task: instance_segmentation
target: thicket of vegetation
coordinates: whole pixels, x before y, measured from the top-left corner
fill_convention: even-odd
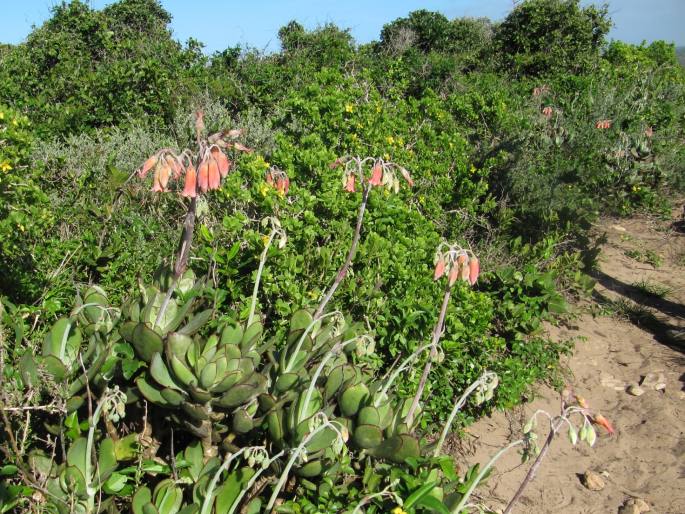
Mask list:
[[[602,213],[626,214],[637,208],[668,210],[664,197],[684,184],[685,76],[672,44],[606,43],[610,22],[605,10],[570,0],[526,0],[500,23],[417,11],[387,24],[375,42],[357,46],[348,31],[329,24],[309,32],[295,20],[278,31],[282,49],[272,55],[235,47],[206,57],[199,42],[176,43],[169,30],[170,15],[154,0],[121,0],[98,12],[78,1],[63,4],[20,45],[0,47],[0,448],[3,452],[0,511],[201,513],[269,510],[277,499],[278,512],[407,512],[464,512],[478,470],[459,477],[452,462],[428,436],[451,415],[459,395],[473,383],[477,401],[462,405],[452,430],[491,410],[515,405],[536,380],[563,384],[557,361],[572,343],[548,340],[541,325],[569,312],[568,300],[592,288],[587,230]],[[173,255],[189,211],[196,221],[187,271]],[[214,191],[203,191],[201,163],[222,163],[218,150],[231,162]],[[161,195],[135,173],[153,155],[155,189],[166,189],[168,175],[185,178]],[[463,275],[435,280],[436,263]],[[188,182],[189,166],[197,167],[199,194]],[[477,282],[470,266],[479,261],[482,271]]]

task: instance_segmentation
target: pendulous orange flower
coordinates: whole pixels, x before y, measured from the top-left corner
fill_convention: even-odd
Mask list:
[[[434,280],[438,280],[440,278],[444,275],[446,266],[445,262],[441,257],[436,264],[434,272]]]
[[[604,428],[609,434],[613,435],[616,432],[612,425],[604,416],[600,414],[595,414],[591,419],[592,422]]]
[[[197,196],[197,174],[195,169],[193,165],[189,164],[186,170],[184,188],[181,195],[185,197],[194,198]]]
[[[209,188],[209,166],[207,160],[203,160],[200,165],[198,172],[198,186],[201,192],[206,192]]]
[[[474,255],[469,261],[468,265],[469,269],[469,282],[472,287],[477,281],[480,272],[479,261]]]
[[[146,160],[140,169],[138,174],[140,178],[145,178],[150,169],[151,169],[158,163],[158,158],[155,154]]]
[[[219,166],[216,160],[210,156],[208,166],[208,190],[215,190],[220,188],[221,176],[219,170]]]
[[[377,162],[372,169],[372,176],[368,183],[372,186],[378,186],[382,185],[382,167]]]
[[[355,179],[354,174],[349,174],[347,178],[347,180],[345,190],[348,192],[355,192]]]

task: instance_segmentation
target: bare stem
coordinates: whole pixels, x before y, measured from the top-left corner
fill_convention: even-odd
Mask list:
[[[524,440],[518,440],[511,443],[507,446],[499,450],[491,459],[480,471],[475,480],[471,484],[467,491],[464,494],[460,502],[452,510],[452,514],[458,514],[464,509],[471,495],[474,490],[486,475],[495,462],[511,449],[524,443]]]
[[[335,292],[346,276],[357,249],[360,237],[363,219],[367,203],[370,190],[370,186],[364,185],[362,201],[359,209],[355,231],[351,246],[345,261],[339,270],[333,283],[320,303],[314,314],[314,319],[319,318]]]
[[[515,504],[522,494],[524,490],[534,478],[537,471],[540,466],[543,459],[548,451],[552,441],[563,423],[558,423],[555,427],[554,423],[550,423],[551,429],[549,434],[535,461],[528,471],[523,481],[504,511],[503,514],[509,514]]]
[[[439,317],[432,334],[431,351],[429,356],[425,364],[421,378],[415,395],[413,399],[412,404],[406,418],[406,422],[407,426],[411,426],[414,419],[414,414],[417,409],[428,379],[433,360],[437,354],[437,345],[444,331],[444,321],[451,294],[449,284],[445,291]]]
[[[253,290],[251,304],[248,318],[246,328],[252,324],[256,307],[257,297],[261,278],[269,249],[276,234],[276,230],[274,227],[270,233],[268,240],[261,255],[258,269]]]
[[[445,426],[442,431],[437,445],[434,451],[433,457],[439,457],[442,447],[456,415],[463,406],[470,395],[490,377],[494,374],[486,372],[468,387],[456,403],[452,410]]]
[[[196,196],[191,199],[185,218],[183,229],[174,267],[174,272],[173,279],[163,301],[156,318],[154,326],[158,326],[162,319],[177,283],[179,279],[186,270],[193,238],[195,225],[197,205],[197,198]],[[202,139],[202,132],[204,128],[202,111],[196,112],[196,140],[198,147],[198,152],[196,162],[196,169],[198,169],[205,149]]]

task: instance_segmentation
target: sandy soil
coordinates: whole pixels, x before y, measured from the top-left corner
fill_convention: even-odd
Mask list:
[[[678,211],[671,222],[640,217],[627,220],[606,220],[597,227],[597,235],[606,234],[600,257],[600,270],[596,275],[595,299],[613,313],[598,315],[585,314],[564,327],[551,327],[551,335],[560,339],[579,336],[585,339],[577,343],[574,355],[566,363],[570,373],[569,381],[574,390],[615,424],[615,436],[601,435],[592,449],[582,442],[573,447],[564,433],[555,440],[534,481],[530,483],[513,512],[531,514],[546,513],[617,513],[623,504],[632,498],[642,498],[657,514],[685,514],[685,343],[676,336],[685,326],[685,232],[678,231]],[[477,462],[484,463],[506,442],[519,438],[529,416],[539,408],[557,414],[559,407],[559,394],[541,385],[537,390],[535,399],[514,412],[494,414],[471,427],[454,452],[464,467]],[[503,509],[522,481],[529,464],[521,465],[520,456],[514,451],[499,461],[489,481],[478,490],[480,502],[496,511]],[[643,388],[644,394],[634,396],[627,392],[631,383],[639,384],[650,371],[666,384],[665,389]],[[606,485],[601,491],[588,490],[580,479],[588,469],[600,473]],[[643,293],[635,284],[643,281],[669,287],[663,298]],[[548,433],[540,423],[538,432],[541,444]],[[642,260],[659,260],[656,267]]]

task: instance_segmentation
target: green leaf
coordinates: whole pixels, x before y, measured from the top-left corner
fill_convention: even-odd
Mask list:
[[[120,492],[124,488],[129,478],[125,476],[118,473],[113,473],[107,480],[103,485],[103,490],[108,494],[115,494]]]
[[[457,481],[459,478],[454,463],[453,458],[449,456],[441,456],[438,462],[440,467],[446,478],[450,481]]]
[[[199,313],[192,317],[184,327],[178,331],[179,334],[192,335],[201,329],[211,318],[214,312],[213,309],[207,309]]]
[[[161,336],[154,331],[145,324],[141,322],[137,323],[133,322],[125,322],[119,328],[120,336],[132,344],[140,358],[149,363],[155,353],[161,353],[163,350],[163,344]]]
[[[162,358],[160,353],[154,353],[150,363],[150,373],[157,383],[162,386],[180,391],[182,390],[173,380]]]
[[[152,493],[148,487],[143,486],[135,493],[132,499],[132,509],[134,514],[144,514],[143,507],[147,504],[152,503]]]
[[[291,318],[290,327],[290,332],[294,332],[300,330],[305,330],[310,325],[313,320],[312,314],[306,310],[302,309],[295,312]]]
[[[568,304],[562,296],[558,295],[554,295],[549,301],[548,306],[550,312],[557,314],[563,314],[568,312],[569,310]]]
[[[440,514],[450,514],[449,509],[438,499],[433,496],[427,495],[419,499],[416,503],[417,506],[423,506],[431,510]]]
[[[117,461],[126,461],[134,459],[138,454],[139,450],[138,435],[137,433],[131,433],[121,438],[115,442],[114,448]]]
[[[215,514],[227,514],[241,490],[243,489],[249,480],[256,472],[252,469],[243,467],[230,474],[216,490],[215,509]]]
[[[100,444],[98,458],[98,472],[101,480],[106,480],[111,473],[117,468],[117,461],[115,451],[115,444],[113,440],[109,438],[105,438]]]
[[[76,468],[80,471],[82,476],[86,479],[86,460],[91,457],[86,455],[87,441],[85,437],[78,437],[71,445],[67,453],[67,464]]]
[[[0,476],[11,476],[16,474],[18,470],[17,466],[9,464],[4,466],[0,467]]]
[[[409,496],[404,502],[404,507],[410,508],[419,500],[430,493],[432,489],[434,489],[438,482],[433,481],[425,484],[420,487]]]
[[[203,459],[204,457],[202,448],[200,442],[196,440],[192,443],[188,445],[184,452],[185,459],[189,464],[187,470],[194,483],[198,480],[204,464]]]

